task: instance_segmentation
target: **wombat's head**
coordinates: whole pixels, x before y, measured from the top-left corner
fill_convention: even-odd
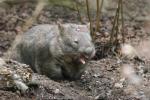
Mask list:
[[[92,58],[95,54],[95,50],[94,46],[92,42],[92,40],[89,29],[89,25],[85,25],[69,24],[59,24],[58,26],[60,31],[62,42],[63,40],[63,47],[62,45],[63,51],[66,54],[71,54],[75,56],[73,57],[79,58],[77,59],[81,62],[79,63],[85,64],[88,59]]]

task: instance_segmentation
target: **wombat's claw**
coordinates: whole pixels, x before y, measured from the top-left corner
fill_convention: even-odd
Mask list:
[[[29,88],[23,81],[19,75],[15,74],[13,74],[12,76],[12,80],[13,79],[15,84],[20,91],[21,89],[21,92],[25,93],[28,89]]]
[[[22,93],[25,93],[29,88],[26,84],[21,81],[15,80],[14,82],[19,90],[21,90]]]

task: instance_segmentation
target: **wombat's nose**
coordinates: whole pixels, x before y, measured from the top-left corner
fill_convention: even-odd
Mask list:
[[[87,56],[90,56],[91,59],[95,54],[95,48],[91,47],[87,47],[89,48],[86,48],[85,53],[89,55]]]

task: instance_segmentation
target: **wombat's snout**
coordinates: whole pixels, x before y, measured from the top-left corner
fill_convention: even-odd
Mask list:
[[[90,58],[94,57],[95,53],[95,48],[93,47],[89,47],[85,49],[85,53],[88,57],[89,55],[89,59]]]
[[[84,56],[84,58],[89,59],[90,59],[95,56],[95,47],[93,46],[89,46],[87,47],[81,47],[79,50],[82,56]]]
[[[95,54],[95,50],[94,46],[89,46],[91,47],[81,48],[83,49],[80,48],[81,55],[79,61],[83,64],[85,64],[87,61],[88,60],[92,58],[92,56],[93,58]]]

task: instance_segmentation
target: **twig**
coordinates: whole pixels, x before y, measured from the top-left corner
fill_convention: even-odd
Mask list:
[[[114,42],[117,42],[117,38],[118,38],[118,31],[120,30],[118,28],[119,27],[120,10],[121,10],[121,7],[122,5],[121,4],[122,2],[121,2],[122,0],[120,0],[118,1],[118,7],[117,7],[116,15],[115,15],[114,23],[113,24],[112,32],[110,37],[110,42],[111,44],[114,44]],[[122,28],[125,28],[123,26],[124,23],[122,23]],[[115,41],[114,41],[114,36],[115,36]],[[122,17],[123,17],[123,14]],[[123,12],[121,11],[123,13]],[[116,32],[115,31],[116,31]],[[115,34],[116,33],[116,34]]]
[[[77,10],[79,19],[82,24],[83,22],[79,8],[78,4],[79,3],[75,2],[75,6]]]
[[[89,8],[89,4],[88,0],[86,0],[87,13],[90,24],[90,27],[91,35],[93,38],[94,40],[95,36],[93,33],[92,25],[92,21],[90,15]]]
[[[121,5],[121,15],[122,27],[122,38],[124,44],[125,42],[125,38],[124,27],[124,23],[123,10],[123,0],[121,0],[120,7]]]
[[[114,20],[112,29],[110,39],[110,44],[113,44],[114,34],[115,29],[116,25],[117,18],[118,14],[118,8],[117,8]]]
[[[96,4],[97,2],[97,11],[96,16],[97,14],[96,18],[97,16],[96,20],[97,24],[96,25],[96,33],[98,31],[100,24],[99,26],[99,22],[100,10],[99,0],[97,0]]]
[[[104,0],[101,0],[100,10],[100,14],[101,14],[104,2]],[[101,16],[99,16],[100,18],[101,20]]]
[[[104,0],[101,0],[101,5],[99,5],[99,0],[97,0],[97,22],[96,20],[97,23],[96,28],[96,32],[97,32],[100,26],[100,22],[99,24],[100,20],[100,15],[103,5]]]
[[[117,15],[117,16],[116,20],[117,18],[116,23],[115,31],[116,31],[114,38],[115,36],[115,40],[113,41],[116,47],[118,41],[118,37],[119,27],[119,19],[120,15],[119,17],[120,7],[120,3],[119,5]]]
[[[26,20],[26,22],[23,27],[23,32],[27,30],[28,28],[32,26],[32,25],[35,21],[44,7],[46,5],[45,1],[39,0],[38,1],[38,3],[36,7],[34,12],[33,13],[32,17],[30,17],[30,18]]]

